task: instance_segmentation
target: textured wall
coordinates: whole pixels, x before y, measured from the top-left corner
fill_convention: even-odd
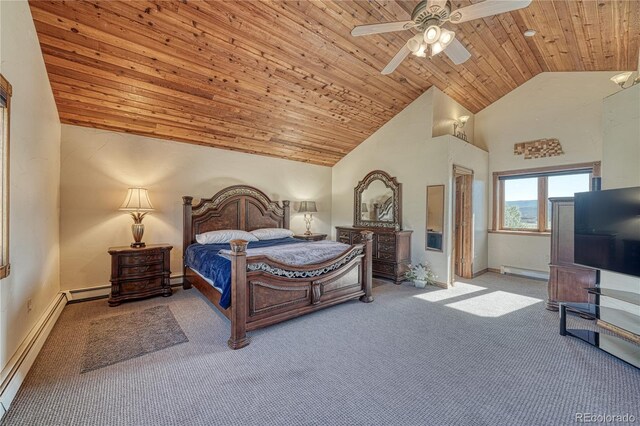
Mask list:
[[[618,89],[609,79],[616,72],[567,72],[563,73],[541,73],[475,115],[475,141],[481,146],[486,146],[490,153],[489,172],[502,171],[587,162],[602,160],[602,99]],[[489,267],[496,268],[505,265],[547,272],[550,252],[550,238],[546,236],[525,236],[501,234],[489,234]],[[525,160],[523,156],[513,155],[514,144],[542,138],[558,138],[566,154],[559,156]],[[489,219],[492,214],[492,206],[489,202]],[[493,197],[491,187],[489,196]]]
[[[2,1],[0,5],[0,71],[13,86],[11,121],[11,166],[10,254],[12,269],[10,276],[0,282],[1,313],[0,318],[0,364],[4,366],[52,301],[59,290],[59,232],[60,124],[27,1]],[[32,310],[28,310],[28,301],[31,300]]]
[[[475,201],[476,238],[474,271],[486,268],[486,185],[488,162],[488,153],[449,135],[432,137],[434,104],[437,88],[427,91],[361,144],[333,167],[332,226],[352,225],[353,221],[353,190],[357,183],[370,171],[380,169],[396,177],[403,186],[403,228],[413,230],[412,241],[412,263],[430,261],[441,283],[450,280],[451,245],[452,179],[453,164],[461,165],[477,171],[479,179],[474,185]],[[426,185],[445,184],[445,233],[444,252],[425,251],[426,215]]]
[[[64,125],[62,129],[61,216],[61,285],[64,290],[108,284],[110,260],[107,250],[109,246],[128,245],[132,240],[130,226],[132,222],[128,214],[118,211],[129,186],[148,187],[152,204],[158,210],[144,219],[145,233],[143,240],[148,243],[169,243],[174,245],[171,264],[173,274],[181,274],[182,238],[182,196],[209,197],[227,186],[241,184],[255,186],[276,201],[292,200],[291,229],[297,232],[305,231],[302,215],[295,212],[297,202],[305,199],[316,200],[319,212],[314,214],[313,232],[329,232],[331,208],[331,168],[325,167],[144,137],[80,127]]]

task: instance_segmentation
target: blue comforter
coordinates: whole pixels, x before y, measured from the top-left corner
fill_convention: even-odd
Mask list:
[[[220,301],[220,306],[225,309],[231,305],[231,264],[230,260],[218,254],[220,250],[229,249],[230,245],[227,243],[222,244],[193,244],[187,247],[185,254],[185,262],[187,266],[213,282],[215,287],[223,291]],[[304,243],[305,241],[289,237],[280,239],[255,241],[248,244],[248,248],[268,247],[287,244]]]

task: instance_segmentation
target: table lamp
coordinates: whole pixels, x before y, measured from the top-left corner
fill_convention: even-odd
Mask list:
[[[131,228],[134,239],[134,242],[130,244],[132,248],[140,248],[145,247],[145,243],[141,241],[144,231],[144,227],[142,221],[146,214],[153,211],[154,209],[150,201],[147,188],[129,188],[124,201],[119,210],[129,212],[134,221]]]
[[[306,231],[303,235],[312,235],[312,232],[310,230],[311,223],[313,219],[312,213],[317,212],[316,204],[315,201],[301,201],[299,205],[298,212],[300,213],[304,213],[304,218],[306,226]]]

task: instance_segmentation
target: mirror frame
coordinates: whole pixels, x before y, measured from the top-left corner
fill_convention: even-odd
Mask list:
[[[444,243],[445,231],[444,214],[446,195],[446,189],[444,184],[440,184],[438,185],[428,185],[426,188],[426,206],[425,239],[425,249],[428,251],[440,252],[444,252]],[[429,232],[428,230],[429,216],[429,212],[428,208],[429,204],[429,188],[436,188],[438,187],[442,187],[442,218],[441,216],[442,224],[442,236],[441,249],[433,248],[428,246],[428,236]]]
[[[398,230],[402,230],[402,198],[401,194],[402,184],[398,182],[396,178],[391,176],[385,172],[380,170],[374,170],[366,175],[358,184],[354,189],[354,227],[372,227],[391,228]],[[362,201],[362,194],[364,190],[368,188],[369,184],[375,180],[381,180],[386,186],[392,190],[393,196],[393,214],[392,221],[379,221],[363,220],[361,211]]]

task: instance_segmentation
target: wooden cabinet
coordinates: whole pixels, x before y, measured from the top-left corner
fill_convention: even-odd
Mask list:
[[[169,296],[173,293],[170,286],[170,252],[173,246],[167,245],[148,245],[143,248],[132,248],[128,246],[109,248],[108,252],[111,256],[111,292],[108,302],[110,306],[116,306],[124,301],[148,297],[156,295]]]
[[[355,244],[360,243],[361,236],[360,232],[364,230],[368,230],[374,233],[372,253],[373,262],[372,267],[374,276],[393,280],[396,284],[400,284],[403,280],[411,259],[411,237],[412,231],[398,231],[391,229],[380,228],[348,227],[336,227],[337,233],[337,240],[346,244]]]
[[[548,299],[546,305],[547,309],[557,311],[559,302],[580,302],[585,303],[589,302],[589,294],[586,289],[595,286],[597,279],[597,271],[593,269],[576,265],[574,261],[574,197],[563,197],[561,198],[550,198],[552,223],[550,265],[550,276],[548,284]]]

